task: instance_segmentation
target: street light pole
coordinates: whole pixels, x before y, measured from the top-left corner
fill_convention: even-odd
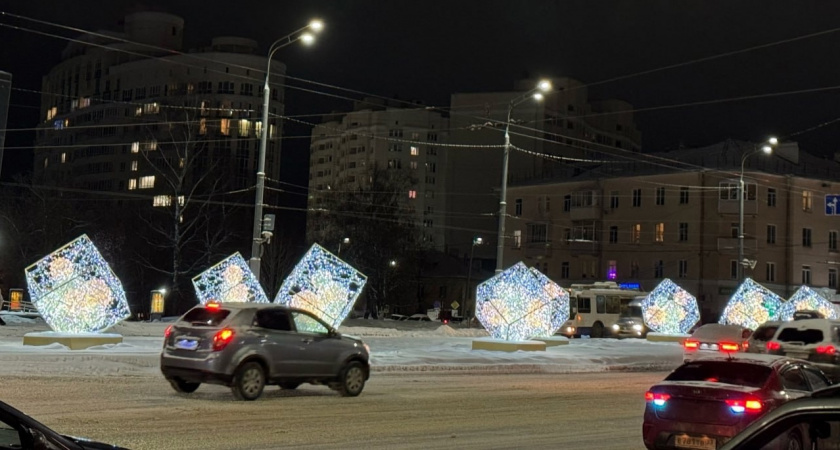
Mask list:
[[[467,311],[469,311],[468,304],[471,305],[474,303],[471,286],[471,275],[473,263],[474,250],[476,245],[480,245],[484,242],[482,238],[477,236],[473,239],[471,247],[468,270],[467,279],[467,283],[466,287],[467,297],[464,302],[464,313],[462,316],[463,318],[467,318]]]
[[[306,44],[311,44],[314,40],[314,36],[306,31],[319,32],[323,27],[323,23],[318,20],[314,20],[305,26],[275,41],[269,48],[266,65],[263,99],[258,166],[256,177],[256,191],[251,256],[249,263],[250,268],[259,282],[260,277],[261,251],[262,244],[267,240],[262,235],[262,222],[265,181],[265,165],[267,141],[269,132],[268,113],[270,102],[270,89],[269,85],[271,61],[276,51],[300,40]]]
[[[777,138],[770,138],[767,144],[763,145],[760,149],[755,149],[746,153],[742,157],[741,162],[738,193],[739,197],[739,217],[738,240],[738,251],[737,272],[738,282],[743,281],[744,268],[746,263],[744,255],[744,204],[746,195],[745,190],[744,178],[745,164],[746,160],[752,155],[760,151],[766,154],[772,153],[773,146],[778,144]]]
[[[503,163],[501,189],[499,207],[499,218],[497,244],[497,258],[496,273],[503,272],[503,259],[505,230],[506,208],[506,197],[508,174],[510,147],[511,147],[509,131],[511,122],[512,112],[516,106],[531,97],[540,101],[543,97],[542,93],[550,91],[552,87],[549,81],[543,80],[538,83],[537,87],[511,100],[509,104],[505,126],[505,134]]]

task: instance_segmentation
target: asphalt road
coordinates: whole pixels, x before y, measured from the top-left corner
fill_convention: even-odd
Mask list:
[[[57,377],[30,377],[23,379],[8,379],[0,381],[0,398],[58,431],[113,443],[133,449],[257,449],[280,448],[321,449],[450,449],[642,449],[641,430],[644,392],[667,374],[662,372],[625,373],[621,372],[552,375],[444,374],[429,372],[373,374],[364,392],[358,398],[344,398],[323,386],[302,385],[297,391],[285,391],[271,385],[256,402],[236,402],[226,387],[204,385],[187,397],[175,393],[161,376]]]

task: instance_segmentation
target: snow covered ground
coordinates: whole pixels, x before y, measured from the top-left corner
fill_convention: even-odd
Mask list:
[[[569,373],[615,371],[671,370],[682,362],[682,348],[676,343],[654,342],[638,339],[576,339],[565,345],[549,347],[543,352],[500,352],[471,349],[473,339],[488,338],[487,332],[481,329],[444,325],[437,322],[398,322],[387,320],[347,320],[339,330],[343,333],[360,337],[372,348],[371,364],[374,372],[441,371],[456,373]],[[0,326],[0,376],[71,376],[84,375],[121,376],[159,374],[159,357],[163,333],[168,323],[123,322],[106,331],[124,336],[123,343],[73,351],[59,344],[39,347],[22,345],[24,333],[49,331],[49,327],[40,319],[29,319],[2,314],[7,326]]]

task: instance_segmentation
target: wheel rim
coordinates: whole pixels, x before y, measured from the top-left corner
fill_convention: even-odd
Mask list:
[[[345,379],[345,385],[348,391],[353,392],[360,391],[362,387],[364,382],[363,371],[358,367],[355,366],[350,368],[347,372]]]
[[[262,375],[259,370],[255,368],[251,368],[243,374],[241,383],[242,389],[248,396],[253,396],[258,393],[262,386]]]

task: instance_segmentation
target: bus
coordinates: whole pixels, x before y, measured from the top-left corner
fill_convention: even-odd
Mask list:
[[[570,301],[569,305],[570,317],[557,333],[571,338],[571,337],[587,335],[594,338],[607,336],[610,332],[612,324],[616,323],[621,313],[628,309],[630,302],[639,297],[643,297],[648,294],[641,290],[639,285],[620,285],[616,282],[608,281],[589,284],[573,284],[568,288]]]

